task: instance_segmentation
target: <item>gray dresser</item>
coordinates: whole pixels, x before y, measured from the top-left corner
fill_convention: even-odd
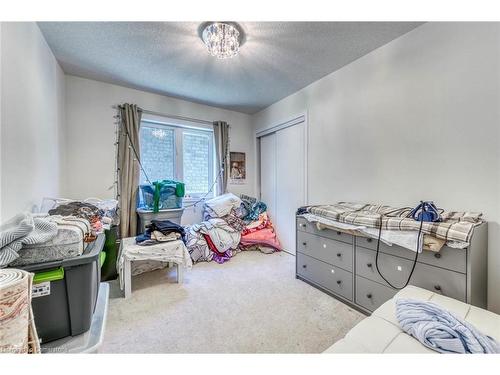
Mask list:
[[[377,240],[328,229],[318,230],[315,225],[299,215],[297,219],[297,235],[296,277],[367,313],[371,312],[396,294],[397,290],[391,287],[379,276],[375,264]],[[482,308],[486,308],[487,296],[487,224],[483,223],[475,229],[470,246],[465,249],[457,249],[444,246],[440,252],[422,251],[409,284],[430,290]],[[396,286],[404,284],[412,268],[415,252],[398,246],[389,246],[381,243],[379,251],[379,268],[386,279]]]

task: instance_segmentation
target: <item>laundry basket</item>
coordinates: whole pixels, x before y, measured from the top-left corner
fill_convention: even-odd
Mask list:
[[[179,189],[177,183],[162,183],[159,188],[159,194],[158,207],[160,210],[165,209],[174,209],[182,207],[183,196],[179,196]],[[154,200],[155,186],[148,184],[140,185],[138,203],[137,207],[141,209],[150,210],[154,210]]]

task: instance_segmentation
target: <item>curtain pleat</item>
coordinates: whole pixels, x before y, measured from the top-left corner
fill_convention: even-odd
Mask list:
[[[121,124],[118,145],[118,196],[120,216],[120,232],[121,238],[131,237],[137,235],[137,219],[136,208],[137,196],[140,174],[140,168],[138,160],[140,156],[139,129],[140,130],[141,111],[137,105],[129,104],[120,105],[120,118]]]
[[[217,184],[217,195],[223,194],[227,192],[227,187],[229,172],[229,168],[227,168],[228,163],[229,145],[229,126],[226,122],[222,121],[216,121],[213,123],[214,131],[214,139],[216,147],[216,153],[217,175],[218,177],[220,172],[222,174]]]

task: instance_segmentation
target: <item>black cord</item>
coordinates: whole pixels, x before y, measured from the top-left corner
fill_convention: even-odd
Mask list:
[[[414,259],[412,268],[410,272],[407,280],[402,287],[398,287],[394,285],[385,278],[381,272],[378,265],[379,252],[383,223],[381,214],[380,218],[380,223],[378,239],[376,251],[376,257],[375,262],[376,268],[379,274],[385,282],[395,289],[399,290],[404,288],[408,285],[413,274],[416,266],[419,253],[420,243],[420,238],[422,233],[423,221],[423,213],[422,211],[419,230],[417,239],[417,243],[416,254]]]
[[[215,185],[222,175],[223,169],[220,169],[219,173],[213,183],[208,192],[205,194],[203,196],[193,203],[182,207],[184,209],[189,208],[195,206],[199,203],[205,200],[205,199],[212,191],[215,186]]]

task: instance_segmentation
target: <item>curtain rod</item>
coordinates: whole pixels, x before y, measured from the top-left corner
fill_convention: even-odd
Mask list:
[[[152,111],[143,109],[139,107],[138,108],[139,110],[147,114],[160,116],[174,119],[199,123],[212,125],[214,123],[210,121],[193,118],[175,115],[166,114]],[[122,108],[122,106],[120,105],[115,105],[111,108],[118,109]]]

